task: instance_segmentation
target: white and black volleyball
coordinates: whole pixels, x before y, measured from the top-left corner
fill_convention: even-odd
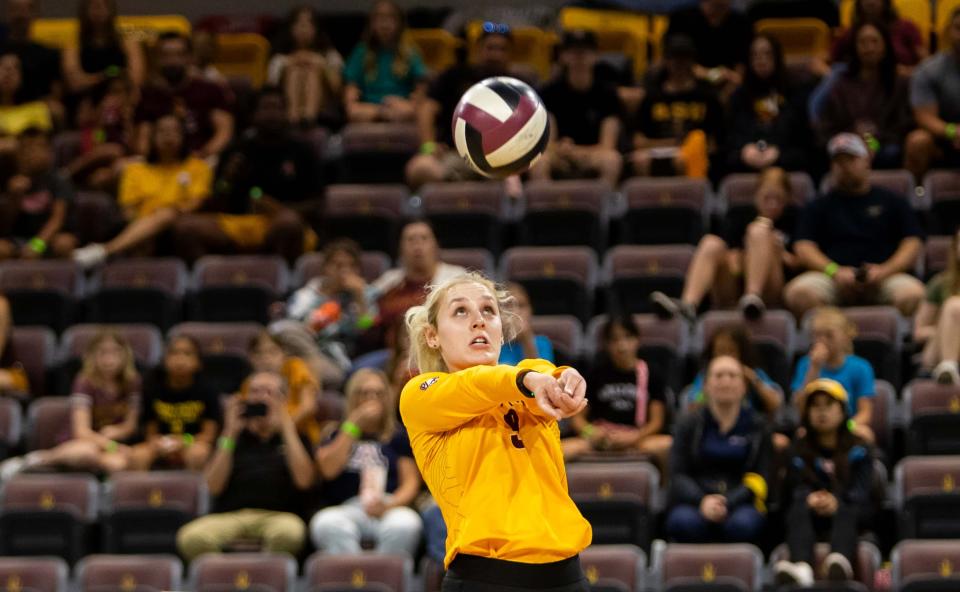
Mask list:
[[[549,140],[548,114],[540,98],[532,88],[520,80],[508,77],[492,77],[475,84],[462,97],[455,110],[452,123],[453,135],[458,153],[478,172],[486,177],[501,178],[524,172],[533,164],[546,148]]]

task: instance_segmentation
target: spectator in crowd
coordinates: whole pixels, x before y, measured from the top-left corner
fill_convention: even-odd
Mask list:
[[[126,158],[133,139],[133,91],[127,79],[118,77],[110,79],[95,87],[79,102],[76,117],[78,130],[81,136],[78,154],[66,165],[65,170],[77,186],[114,193],[123,169],[127,163]]]
[[[541,89],[540,95],[550,115],[551,140],[545,152],[531,170],[531,177],[536,179],[563,178],[579,178],[589,176],[598,176],[612,187],[618,183],[622,167],[622,157],[617,147],[621,130],[620,105],[616,87],[594,77],[598,56],[598,47],[595,34],[584,29],[565,32],[559,51],[559,62],[562,68],[561,76]]]
[[[807,395],[802,412],[803,435],[798,438],[788,468],[788,491],[792,492],[787,518],[786,536],[791,560],[780,560],[774,567],[778,584],[792,583],[802,586],[813,586],[814,545],[820,533],[829,534],[830,550],[823,563],[825,580],[846,581],[853,579],[860,528],[870,523],[873,465],[869,444],[848,429],[848,396],[842,385],[830,379],[819,379],[808,384],[805,390]]]
[[[265,330],[252,339],[248,348],[248,355],[254,372],[269,372],[279,374],[286,382],[286,408],[299,432],[313,445],[319,444],[321,435],[319,423],[316,418],[317,408],[317,398],[321,391],[321,385],[304,361],[298,357],[286,355],[279,341]],[[249,393],[249,380],[241,386],[241,394],[246,397]]]
[[[168,342],[162,364],[145,390],[141,419],[144,442],[135,446],[132,454],[131,467],[136,470],[149,470],[157,464],[169,468],[184,468],[197,471],[204,467],[210,455],[220,419],[220,407],[217,394],[203,384],[199,343],[187,336],[175,336]]]
[[[674,442],[670,455],[671,482],[670,489],[670,507],[666,521],[666,531],[669,537],[677,542],[704,543],[713,541],[734,542],[757,541],[764,528],[772,447],[769,432],[762,416],[743,404],[747,390],[746,379],[740,362],[730,356],[718,356],[709,363],[705,385],[706,403],[703,408],[688,413],[679,420],[674,432]]]
[[[283,377],[276,373],[260,371],[250,376],[246,397],[233,396],[226,405],[223,431],[217,442],[217,449],[205,471],[206,484],[214,498],[213,512],[187,524],[177,533],[177,546],[182,556],[189,562],[205,552],[221,552],[226,544],[238,538],[252,538],[261,543],[264,551],[297,555],[304,545],[306,530],[304,522],[296,512],[306,501],[304,494],[315,484],[316,476],[309,454],[309,445],[298,432],[292,418],[285,409],[285,386]]]
[[[422,483],[405,430],[398,424],[396,397],[385,374],[371,369],[360,369],[352,376],[346,386],[345,422],[316,450],[316,464],[324,480],[323,493],[325,500],[332,505],[320,511],[310,521],[311,539],[317,548],[329,554],[360,553],[361,538],[373,538],[377,552],[414,557],[419,544],[422,525],[420,517],[410,506],[418,494]]]
[[[744,14],[732,8],[730,0],[700,0],[699,6],[677,11],[670,15],[670,23],[665,38],[680,34],[687,36],[695,45],[695,60],[697,77],[722,86],[732,87],[741,83],[748,57],[752,28],[750,22]]]
[[[60,443],[51,449],[33,451],[21,457],[13,457],[0,465],[0,477],[5,481],[20,471],[62,468],[72,470],[103,472],[117,472],[127,468],[130,458],[131,450],[128,444],[137,434],[141,387],[141,381],[130,345],[117,333],[106,329],[88,342],[83,359],[83,365],[72,385],[70,425],[56,437]]]
[[[312,278],[292,295],[286,306],[285,319],[271,325],[271,332],[283,343],[284,347],[307,362],[315,375],[321,377],[324,382],[341,383],[356,351],[356,343],[360,333],[375,324],[378,313],[376,292],[362,277],[360,246],[351,239],[337,239],[324,246],[322,274]]]
[[[924,301],[920,306],[914,322],[914,341],[919,344],[924,344],[922,359],[922,369],[929,371],[938,382],[955,385],[960,384],[960,372],[957,365],[960,360],[960,229],[952,237],[946,270],[939,273],[928,282]]]
[[[900,17],[892,0],[856,0],[851,27],[843,31],[835,39],[831,52],[831,62],[847,62],[855,52],[857,44],[855,31],[864,23],[873,22],[888,29],[891,44],[888,46],[898,70],[901,74],[909,76],[914,67],[928,56],[928,51],[919,29],[911,20]]]
[[[933,166],[960,167],[960,88],[960,6],[951,13],[946,34],[942,39],[946,49],[927,59],[914,72],[911,83],[910,99],[918,129],[908,135],[906,151],[908,155],[916,155],[913,159],[908,161],[906,166],[919,180]]]
[[[350,122],[387,121],[413,121],[416,116],[416,104],[422,97],[426,84],[427,70],[416,47],[405,39],[404,34],[406,27],[405,16],[401,7],[392,0],[377,0],[371,9],[368,24],[361,41],[348,58],[344,72],[346,84],[344,97],[347,117]]]
[[[62,89],[59,52],[55,49],[34,41],[31,37],[31,29],[36,17],[37,8],[36,0],[8,0],[5,5],[6,13],[7,36],[0,48],[0,53],[12,52],[18,56],[25,73],[21,94],[23,99],[27,101],[43,100],[52,101],[61,96]]]
[[[756,172],[772,166],[779,166],[789,171],[806,170],[811,163],[808,155],[810,144],[804,93],[789,82],[785,65],[782,46],[776,38],[768,34],[761,33],[754,36],[749,49],[749,60],[743,83],[732,95],[728,107],[724,141],[727,169],[733,172]]]
[[[506,286],[513,299],[515,308],[514,312],[519,318],[521,326],[516,338],[504,344],[501,348],[499,362],[501,364],[515,365],[524,359],[544,359],[554,364],[555,360],[553,346],[548,336],[534,333],[532,322],[533,311],[529,296],[526,290],[520,283],[510,282]]]
[[[192,68],[192,41],[178,32],[169,32],[159,35],[155,47],[155,61],[159,75],[144,87],[135,115],[135,121],[137,125],[135,146],[138,153],[144,155],[148,154],[153,125],[164,115],[175,114],[186,122],[187,146],[195,156],[205,159],[218,156],[230,141],[234,130],[234,119],[225,90],[220,86],[202,79]]]
[[[12,316],[9,302],[6,297],[0,294],[0,392],[5,396],[13,395],[21,397],[29,394],[29,380],[23,365],[15,356],[12,340]]]
[[[15,151],[17,146],[13,138],[32,128],[47,132],[53,131],[54,125],[54,117],[47,102],[38,100],[26,101],[23,96],[23,72],[21,60],[17,53],[9,49],[0,51],[0,136],[5,136],[4,141],[0,148],[4,152],[11,153]]]
[[[419,374],[419,370],[411,358],[410,343],[407,327],[404,319],[400,318],[396,322],[393,332],[394,338],[388,354],[385,371],[391,382],[391,385],[395,392],[400,393],[408,381]]]
[[[194,68],[197,76],[201,79],[225,88],[228,93],[232,92],[229,87],[229,82],[226,76],[220,71],[215,62],[219,48],[216,34],[210,30],[201,29],[193,31],[192,42],[194,49]]]
[[[667,318],[680,315],[690,323],[696,322],[697,310],[709,292],[714,306],[724,307],[735,303],[742,278],[743,292],[739,299],[739,308],[747,319],[758,319],[763,315],[767,303],[779,303],[786,273],[797,266],[795,257],[789,250],[797,216],[796,208],[792,203],[792,192],[788,173],[779,168],[768,168],[761,173],[755,196],[756,217],[742,216],[727,216],[721,236],[709,233],[699,242],[687,273],[681,298],[674,299],[659,291],[652,293],[651,300],[658,315]]]
[[[308,126],[316,125],[319,116],[322,122],[331,122],[339,109],[343,80],[343,59],[331,43],[325,31],[321,28],[318,13],[312,6],[301,6],[293,10],[287,20],[278,42],[274,47],[275,52],[269,63],[267,79],[269,84],[283,89],[286,98],[288,119],[292,124]]]
[[[804,409],[805,389],[807,385],[819,378],[829,378],[840,383],[848,395],[847,410],[854,423],[853,432],[868,442],[874,442],[874,436],[870,427],[875,393],[875,378],[873,368],[866,359],[853,354],[853,340],[856,335],[856,326],[836,307],[823,307],[816,312],[811,323],[811,337],[813,341],[809,353],[799,360],[791,386],[794,402],[798,409]]]
[[[722,356],[732,357],[740,362],[747,384],[746,404],[759,413],[771,416],[782,406],[783,398],[781,390],[765,371],[756,364],[757,355],[745,326],[742,323],[718,328],[711,336],[703,353],[702,368],[687,391],[687,396],[684,403],[689,410],[706,403],[705,382],[706,370],[713,359]]]
[[[278,254],[292,263],[305,251],[313,250],[317,240],[315,233],[307,226],[302,215],[318,206],[316,199],[320,193],[319,164],[316,154],[310,145],[294,136],[288,125],[284,95],[277,88],[266,88],[258,95],[252,128],[224,151],[216,174],[215,193],[207,210],[218,212],[194,214],[177,221],[175,228],[178,252],[191,262],[208,253],[253,252],[265,251]]]
[[[426,220],[414,220],[404,225],[401,234],[398,260],[401,266],[386,272],[372,284],[379,295],[378,301],[380,325],[384,327],[391,327],[411,307],[421,303],[425,300],[427,286],[439,284],[466,271],[463,267],[445,263],[440,260],[440,248],[432,228]]]
[[[695,77],[694,60],[697,51],[691,39],[685,35],[677,34],[667,37],[663,67],[652,76],[651,83],[637,112],[637,127],[633,132],[633,152],[629,155],[634,172],[640,175],[663,174],[678,174],[696,178],[706,178],[709,165],[709,157],[722,127],[722,108],[710,84]]]
[[[124,38],[117,25],[117,0],[78,0],[78,42],[64,48],[62,56],[62,69],[68,90],[74,94],[82,94],[108,79],[125,74],[137,88],[144,83],[146,72],[146,61],[139,40],[132,36]]]
[[[173,114],[160,117],[153,126],[151,147],[146,161],[132,163],[125,167],[121,176],[118,200],[128,224],[118,235],[106,243],[92,243],[74,251],[73,257],[82,266],[88,268],[102,264],[110,257],[135,249],[151,249],[153,239],[170,228],[182,216],[199,208],[209,196],[212,174],[210,167],[205,161],[190,155],[186,147],[184,123]]]
[[[786,285],[784,296],[787,306],[800,319],[807,310],[826,304],[876,303],[893,304],[906,316],[912,316],[924,295],[923,284],[909,273],[922,250],[924,234],[907,198],[870,183],[870,153],[862,139],[855,134],[841,133],[830,140],[828,147],[831,163],[833,189],[804,207],[797,227],[794,250],[801,266],[808,270]]]
[[[851,132],[863,137],[871,150],[874,168],[900,168],[904,163],[903,144],[907,134],[913,127],[913,118],[909,103],[909,80],[898,75],[889,33],[882,25],[869,21],[864,21],[852,29],[855,45],[846,70],[834,81],[818,123],[823,137],[828,139],[841,132]]]
[[[16,157],[16,172],[7,182],[5,193],[0,198],[0,237],[0,260],[12,258],[37,259],[46,255],[59,258],[69,257],[78,240],[71,232],[68,216],[74,197],[72,183],[54,169],[54,157],[50,138],[46,132],[35,128],[28,128],[18,139],[19,148]]]
[[[476,180],[482,178],[459,155],[455,149],[451,126],[455,109],[464,93],[473,85],[489,77],[509,75],[510,65],[509,56],[514,41],[509,26],[487,22],[482,29],[476,43],[477,63],[463,63],[454,65],[438,75],[431,83],[424,99],[418,104],[416,119],[421,140],[420,152],[409,161],[406,168],[406,180],[411,187],[417,188],[428,182]]]
[[[604,350],[603,357],[587,378],[589,407],[571,419],[571,426],[579,436],[563,439],[564,457],[569,460],[593,451],[638,452],[654,455],[661,467],[665,467],[665,461],[672,441],[666,430],[666,383],[658,368],[639,358],[637,353],[640,343],[640,333],[632,317],[614,317],[601,328],[601,338]]]

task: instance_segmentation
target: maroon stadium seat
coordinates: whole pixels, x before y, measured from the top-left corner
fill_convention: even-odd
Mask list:
[[[615,462],[573,463],[567,467],[568,490],[581,512],[593,528],[593,543],[598,544],[632,544],[644,548],[648,547],[653,530],[652,509],[653,500],[659,485],[659,472],[647,462]]]
[[[590,248],[582,247],[515,247],[507,250],[501,258],[500,275],[505,281],[515,281],[523,285],[529,294],[533,309],[539,314],[572,314],[585,321],[592,310],[593,294],[597,281],[597,262],[595,253]]]
[[[919,591],[930,592],[937,591],[946,592],[960,589],[960,538],[951,540],[903,540],[894,547],[891,554],[892,566],[892,590],[906,592]]]
[[[93,242],[103,243],[109,240],[116,229],[123,224],[122,216],[117,206],[117,201],[108,193],[92,191],[81,191],[76,194],[74,206],[74,226],[78,242],[82,245]]]
[[[63,559],[56,557],[1,557],[0,562],[0,581],[6,590],[13,592],[19,591],[30,592],[67,592],[69,588],[69,567]]]
[[[914,380],[904,390],[906,432],[906,447],[908,455],[927,454],[960,454],[960,386],[940,384],[932,380]]]
[[[4,294],[10,302],[13,321],[15,325],[47,325],[58,333],[74,321],[76,304],[84,293],[84,278],[79,267],[73,261],[59,260],[44,260],[34,261],[19,260],[3,262],[0,266],[0,293]]]
[[[19,444],[22,433],[22,427],[23,421],[21,409],[19,402],[12,398],[3,396],[0,400],[0,441],[5,445],[8,452]]]
[[[204,372],[211,387],[220,393],[231,393],[236,392],[244,378],[249,374],[250,368],[247,352],[250,341],[265,328],[255,323],[214,323],[188,322],[179,324],[171,328],[168,338],[180,335],[185,335],[196,339],[200,346],[204,364]]]
[[[865,586],[867,590],[872,590],[875,574],[881,565],[881,553],[873,543],[865,541],[861,541],[858,546],[856,562],[853,566],[855,574],[855,580]],[[814,573],[821,573],[821,566],[830,550],[829,543],[817,543],[815,546]],[[789,560],[789,551],[786,544],[781,544],[772,551],[770,561],[771,565],[781,560]]]
[[[626,592],[641,592],[644,588],[644,578],[646,563],[646,556],[641,548],[631,545],[592,545],[580,553],[582,568],[588,581],[592,586],[617,584],[621,585]]]
[[[147,367],[153,367],[160,362],[163,351],[163,339],[159,330],[154,325],[140,324],[119,324],[111,325],[89,324],[78,324],[72,326],[65,331],[61,338],[60,349],[60,360],[66,360],[72,358],[83,358],[90,341],[103,331],[111,331],[117,333],[129,343],[137,362]]]
[[[428,556],[424,556],[420,563],[419,570],[423,577],[424,583],[424,592],[440,592],[443,578],[445,573],[443,564],[432,559]]]
[[[336,391],[328,391],[318,394],[317,417],[318,421],[322,423],[332,421],[340,421],[343,416],[344,406],[345,402],[342,394]]]
[[[759,173],[737,173],[725,176],[719,187],[718,193],[721,200],[727,207],[738,205],[749,205],[753,204],[759,178]],[[816,189],[812,179],[807,173],[799,172],[793,172],[789,175],[794,203],[802,205],[816,196]]]
[[[47,396],[32,401],[27,410],[26,449],[31,450],[49,449],[72,437],[72,422],[71,418],[72,404],[69,397],[55,397]]]
[[[689,332],[684,321],[677,318],[663,320],[652,314],[633,314],[633,319],[640,331],[640,357],[649,363],[660,368],[667,380],[667,385],[677,392],[685,386],[681,361],[688,352],[689,346]],[[608,321],[609,315],[597,315],[587,325],[584,342],[585,357],[589,360],[596,360],[602,349],[600,338],[601,327]]]
[[[405,164],[418,150],[421,140],[415,123],[350,123],[344,127],[341,133],[343,152],[341,160],[341,176],[344,181],[350,183],[356,182],[393,183],[403,181]]]
[[[291,288],[299,289],[312,279],[323,275],[324,255],[321,251],[302,254],[297,260],[291,282]],[[378,251],[362,251],[361,256],[361,274],[368,283],[374,281],[390,268],[390,258],[386,253]]]
[[[604,279],[608,287],[608,306],[610,310],[616,310],[628,313],[647,313],[653,310],[649,296],[655,291],[661,291],[673,297],[679,297],[683,287],[685,277],[694,253],[694,247],[687,245],[621,245],[608,250],[603,260]]]
[[[524,213],[519,225],[521,243],[526,245],[551,246],[584,245],[601,252],[606,242],[607,201],[612,189],[606,182],[599,180],[567,180],[563,181],[534,181],[527,183],[524,189],[525,197]]]
[[[952,237],[948,236],[931,236],[927,238],[925,245],[925,275],[928,279],[947,268],[952,241]]]
[[[193,292],[192,301],[192,318],[202,321],[225,322],[236,322],[249,321],[265,323],[269,321],[269,306],[285,294],[289,285],[288,267],[282,258],[275,256],[203,256],[195,264],[192,277]]]
[[[464,248],[460,249],[441,249],[440,254],[440,259],[446,263],[461,266],[470,271],[478,271],[491,278],[495,277],[495,265],[493,255],[489,250],[481,248]]]
[[[398,555],[385,555],[373,553],[366,553],[334,556],[317,552],[308,559],[304,570],[307,584],[311,590],[389,590],[393,592],[406,592],[410,589],[409,584],[412,576],[413,566],[410,558]]]
[[[570,315],[538,315],[532,317],[531,323],[534,334],[543,334],[551,340],[558,362],[564,360],[571,362],[579,360],[582,353],[583,329],[582,323],[575,317]]]
[[[88,320],[95,322],[122,323],[153,323],[163,331],[182,319],[182,301],[187,289],[189,278],[185,262],[174,258],[131,258],[111,262],[95,273],[89,301]]]
[[[53,368],[57,360],[56,337],[50,329],[43,327],[14,327],[7,347],[11,348],[13,359],[22,364],[29,380],[30,394],[37,397],[54,394],[53,390],[56,386],[47,384],[47,374],[49,369]]]
[[[762,566],[763,556],[759,549],[749,544],[712,544],[708,545],[682,544],[669,544],[655,556],[659,563],[655,568],[660,575],[663,586],[691,583],[735,582],[747,590],[760,591],[762,584]]]
[[[223,592],[239,590],[247,590],[259,592],[293,592],[296,585],[296,563],[293,558],[285,554],[255,553],[237,553],[228,555],[214,554],[204,554],[190,564],[190,577],[195,592]]]
[[[960,538],[960,491],[956,488],[960,480],[960,456],[915,456],[902,459],[895,468],[895,503],[900,519],[900,538]]]
[[[326,190],[323,237],[330,238],[344,237],[356,240],[364,250],[381,251],[395,256],[399,235],[400,221],[405,216],[409,194],[405,185],[331,185]]]
[[[646,244],[697,243],[702,235],[710,210],[707,199],[710,192],[708,182],[704,179],[635,177],[627,180],[621,190],[626,202],[626,212],[616,225],[619,244]]]
[[[950,235],[955,231],[960,221],[960,172],[953,170],[936,170],[928,173],[924,180],[924,185],[926,197],[930,204],[930,222],[929,233],[937,235]]]
[[[474,181],[470,182],[430,183],[420,189],[423,215],[430,221],[439,244],[447,248],[485,248],[495,253],[500,253],[502,241],[501,223],[506,219],[508,206],[502,181]]]
[[[889,382],[882,380],[875,380],[875,396],[873,400],[873,407],[871,417],[870,426],[876,437],[876,447],[887,454],[889,459],[892,451],[893,439],[893,415],[896,405],[896,390]]]
[[[156,592],[181,589],[182,584],[182,573],[183,567],[181,561],[175,555],[104,555],[94,554],[84,558],[76,566],[76,580],[78,592]]]

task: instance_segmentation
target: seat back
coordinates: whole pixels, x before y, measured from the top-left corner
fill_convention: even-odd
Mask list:
[[[538,315],[531,318],[531,323],[534,334],[543,335],[549,338],[553,346],[558,363],[564,360],[571,362],[579,360],[582,352],[583,330],[582,323],[575,317],[571,315]]]
[[[585,321],[592,309],[593,292],[596,285],[597,271],[596,255],[588,247],[515,247],[506,251],[501,259],[500,275],[504,280],[520,282],[527,289],[534,309],[540,314],[572,314]]]
[[[924,592],[955,590],[960,589],[960,575],[956,572],[960,564],[960,538],[950,540],[902,540],[894,547],[891,554],[892,568],[892,589],[901,591]]]
[[[182,564],[176,556],[170,555],[89,555],[80,561],[75,568],[78,592],[114,592],[150,590],[157,591],[181,589],[182,583]]]
[[[627,592],[639,592],[644,589],[644,580],[646,561],[646,556],[642,549],[632,545],[594,545],[581,552],[580,557],[583,570],[588,581],[593,587],[599,583],[606,584],[621,584]]]
[[[895,504],[900,513],[901,538],[960,538],[960,497],[955,486],[960,479],[960,456],[925,456],[921,457],[908,457],[900,461],[895,468]]]
[[[63,559],[56,557],[0,557],[0,584],[7,590],[11,591],[20,590],[32,592],[67,592],[69,568],[67,564]]]
[[[33,326],[31,327],[14,327],[7,347],[11,349],[14,360],[21,364],[28,378],[30,393],[36,398],[52,394],[55,386],[47,383],[48,373],[56,364],[57,359],[56,344],[56,338],[52,330],[45,327]]]
[[[621,190],[626,201],[626,212],[621,221],[618,242],[625,244],[639,243],[648,244],[695,243],[700,239],[710,211],[708,202],[709,188],[707,181],[700,179],[666,178],[643,178],[627,179]]]
[[[333,556],[317,552],[308,559],[305,568],[306,583],[313,589],[340,586],[346,589],[380,584],[386,589],[398,592],[406,592],[409,588],[409,584],[413,569],[412,561],[409,557],[368,553],[338,556]]]
[[[932,380],[914,380],[904,390],[904,398],[907,424],[906,445],[908,455],[929,454],[960,454],[960,390],[957,386],[940,384]]]
[[[659,245],[655,246],[619,245],[607,251],[603,264],[603,273],[604,281],[608,286],[608,308],[625,313],[650,313],[653,309],[649,296],[654,292],[659,291],[678,298],[682,290],[685,277],[695,249],[689,245]]]
[[[668,544],[658,556],[658,571],[662,579],[662,584],[667,587],[675,583],[688,585],[698,581],[706,584],[717,583],[718,578],[730,578],[747,590],[759,591],[762,585],[762,554],[754,545],[736,543],[738,544],[716,544],[704,545],[682,544]]]
[[[235,553],[226,555],[208,554],[200,556],[190,565],[190,579],[193,584],[192,589],[198,592],[204,592],[234,590],[257,590],[263,592],[293,592],[296,584],[296,563],[290,555],[275,553]]]
[[[27,427],[26,446],[27,450],[43,450],[51,448],[71,438],[72,434],[72,404],[69,397],[52,397],[48,396],[37,399],[31,402],[27,410]]]
[[[593,541],[598,544],[632,544],[646,549],[649,545],[652,528],[650,520],[652,500],[659,485],[659,474],[653,466],[644,462],[616,462],[612,463],[587,463],[570,465],[567,472],[569,493],[593,528]]]

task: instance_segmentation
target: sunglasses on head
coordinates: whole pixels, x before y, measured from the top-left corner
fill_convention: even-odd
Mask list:
[[[512,32],[510,26],[504,23],[497,23],[490,21],[485,21],[482,25],[482,30],[484,33],[491,34],[495,33],[497,34],[508,35]]]

